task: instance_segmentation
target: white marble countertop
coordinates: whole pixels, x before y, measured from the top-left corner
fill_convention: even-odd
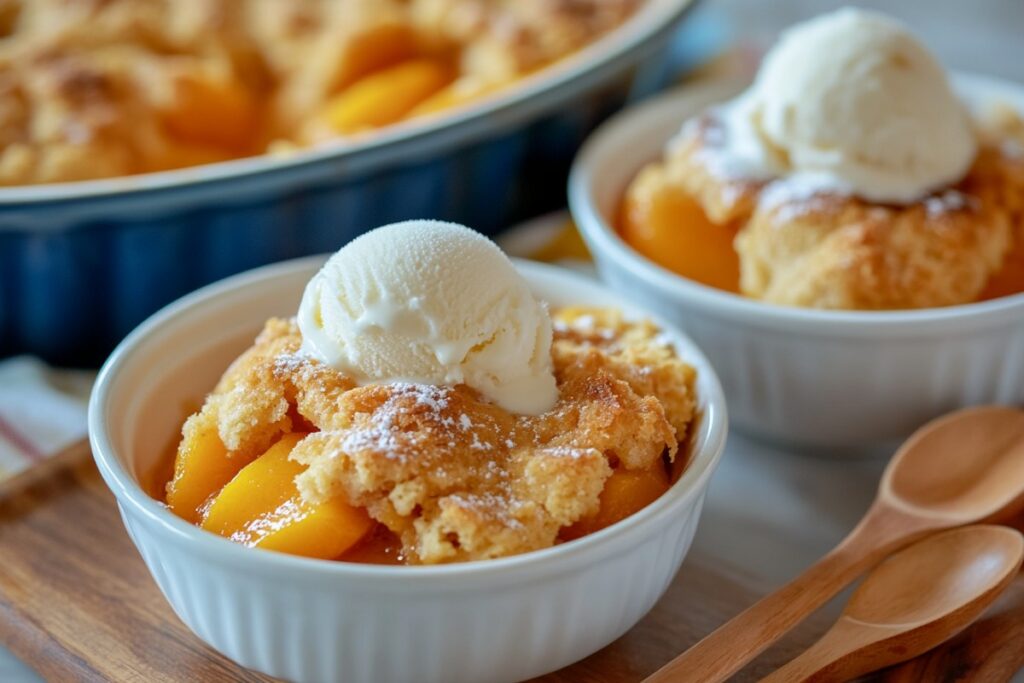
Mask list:
[[[966,70],[1024,82],[1024,2],[1019,0],[707,0],[706,9],[721,13],[729,25],[731,36],[762,46],[770,45],[780,29],[809,17],[847,5],[853,5],[882,11],[903,21],[935,52],[944,65],[953,69]]]

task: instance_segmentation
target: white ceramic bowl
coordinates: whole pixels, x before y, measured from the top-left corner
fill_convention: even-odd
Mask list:
[[[690,89],[659,98],[619,115],[603,126],[589,139],[575,162],[569,184],[570,207],[603,278],[612,288],[683,328],[705,350],[721,376],[735,426],[741,430],[776,441],[823,452],[849,452],[903,437],[932,417],[968,404],[1024,402],[1024,294],[963,306],[899,312],[842,312],[791,308],[757,302],[695,283],[652,263],[625,244],[614,231],[612,221],[626,186],[644,164],[659,157],[666,141],[694,114],[737,93],[744,85],[731,82]],[[956,76],[954,83],[964,100],[976,106],[998,99],[1024,109],[1024,87],[977,76]]]
[[[207,287],[158,312],[124,340],[101,371],[90,402],[89,423],[93,451],[101,473],[115,495],[128,532],[177,615],[203,640],[243,666],[294,681],[399,682],[514,681],[556,670],[588,655],[626,633],[654,604],[674,577],[692,540],[710,477],[725,446],[726,412],[718,380],[704,356],[686,337],[666,327],[682,356],[697,368],[701,416],[689,468],[664,496],[640,512],[605,530],[557,547],[499,560],[430,567],[389,567],[321,561],[247,549],[186,523],[145,494],[137,482],[179,434],[183,406],[205,395],[232,359],[250,343],[266,318],[294,313],[304,286],[324,259],[310,258],[259,269]],[[552,267],[523,262],[516,264],[540,296],[552,303],[615,304],[618,299],[598,284]]]

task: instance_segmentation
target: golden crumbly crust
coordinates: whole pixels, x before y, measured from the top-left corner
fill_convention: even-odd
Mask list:
[[[642,0],[537,0],[498,2],[491,0],[0,0],[0,186],[82,180],[162,170],[239,157],[318,140],[317,113],[334,94],[368,71],[416,54],[461,55],[460,75],[484,83],[504,83],[569,54],[625,20]],[[231,126],[189,119],[211,119],[230,118]]]
[[[8,32],[0,45],[0,185],[71,181],[130,174],[220,160],[240,152],[185,145],[168,132],[161,115],[176,94],[179,81],[197,77],[222,79],[254,86],[260,81],[259,67],[251,49],[237,29],[237,4],[228,0],[76,0],[37,0],[17,2],[7,1]]]
[[[966,178],[955,187],[906,207],[871,205],[854,198],[822,195],[774,202],[769,187],[753,216],[737,237],[736,245],[741,261],[741,288],[745,293],[773,303],[817,308],[878,310],[933,307],[966,303],[976,300],[1012,246],[1013,226],[1020,221],[1010,198],[1024,190],[1024,183],[1011,188],[1008,161],[994,148],[984,148]]]
[[[486,82],[504,82],[535,70],[581,48],[598,36],[616,27],[628,18],[640,4],[642,0],[419,0],[411,4],[415,22],[432,33],[467,47],[462,56],[462,70],[468,76]]]
[[[702,115],[687,123],[680,134],[670,145],[669,151],[663,160],[649,165],[641,173],[636,182],[637,187],[649,186],[651,192],[657,192],[660,185],[667,184],[678,187],[698,201],[711,221],[718,224],[740,224],[746,221],[753,212],[763,183],[735,176],[719,166],[716,151],[723,135],[719,121],[711,115]]]
[[[973,176],[974,191],[988,193],[989,198],[1005,208],[1011,217],[1015,246],[1020,253],[1024,244],[1024,114],[1004,103],[996,103],[981,117],[980,128],[983,143],[989,151],[989,156],[998,158],[998,163],[977,164]]]
[[[538,416],[515,416],[486,401],[470,388],[406,384],[355,386],[350,378],[299,353],[301,338],[294,321],[270,320],[253,347],[233,363],[199,412],[187,421],[183,431],[215,427],[230,452],[259,453],[286,431],[313,431],[294,448],[291,457],[308,468],[296,481],[304,497],[317,502],[342,494],[398,535],[411,562],[435,563],[500,557],[554,545],[560,529],[597,510],[602,486],[615,467],[641,470],[675,458],[680,443],[685,441],[695,413],[695,371],[679,359],[652,324],[627,322],[617,312],[604,309],[566,309],[555,313],[553,356],[560,397],[553,410]]]
[[[1024,162],[1001,146],[985,140],[971,169],[961,183],[908,206],[875,205],[855,198],[803,189],[784,178],[767,183],[743,180],[720,167],[713,116],[706,115],[689,124],[663,160],[645,168],[634,182],[631,194],[668,183],[682,189],[697,200],[712,222],[740,227],[735,244],[740,261],[740,290],[748,296],[779,304],[826,309],[885,310],[945,306],[975,301],[1018,239],[1024,239]]]

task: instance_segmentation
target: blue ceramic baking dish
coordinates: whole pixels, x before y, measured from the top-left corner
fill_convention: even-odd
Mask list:
[[[62,365],[94,366],[134,326],[163,305],[204,284],[269,262],[336,249],[368,229],[397,220],[426,217],[459,221],[491,234],[515,220],[564,203],[565,178],[570,160],[586,134],[604,117],[630,99],[659,88],[671,76],[670,41],[694,0],[650,0],[621,28],[508,93],[422,125],[395,128],[358,143],[306,150],[287,156],[265,156],[161,173],[84,182],[0,189],[0,357],[28,352]]]

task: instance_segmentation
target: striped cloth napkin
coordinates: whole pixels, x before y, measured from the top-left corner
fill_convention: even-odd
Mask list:
[[[35,358],[21,356],[0,361],[0,481],[87,436],[86,419],[88,396],[95,374],[88,371],[54,370]]]

